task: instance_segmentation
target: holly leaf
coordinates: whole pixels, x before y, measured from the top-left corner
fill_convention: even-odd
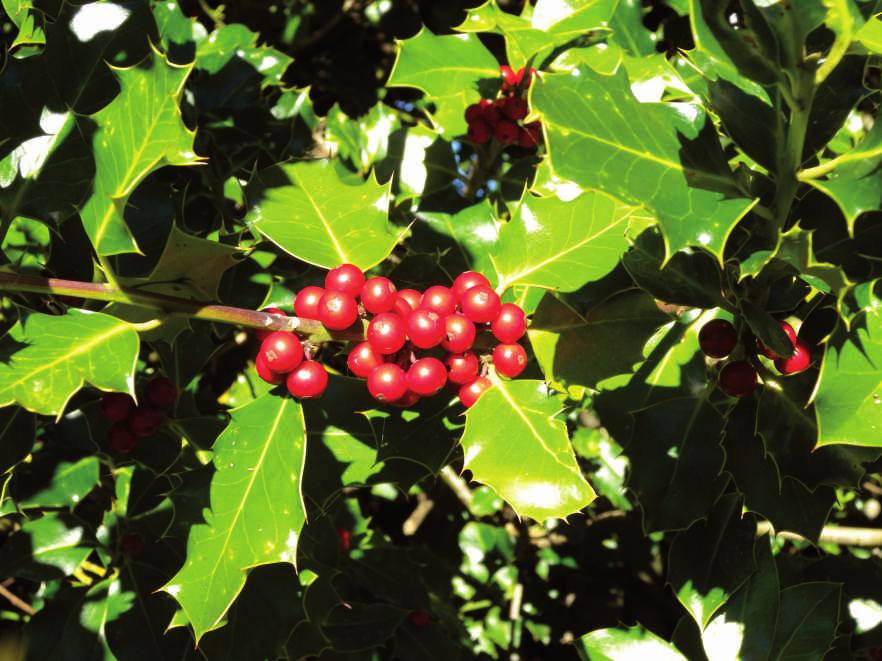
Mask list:
[[[674,645],[660,638],[651,632],[640,627],[634,627],[626,629],[608,628],[594,631],[582,637],[579,641],[580,649],[590,661],[615,661],[621,659],[651,659],[655,661],[685,661],[686,657],[679,652]]]
[[[352,263],[363,269],[376,265],[388,256],[405,231],[388,222],[388,209],[390,201],[390,184],[382,185],[373,180],[353,184],[342,179],[330,160],[285,164],[261,171],[247,189],[250,208],[247,219],[262,234],[285,251],[303,261],[325,268],[332,268],[344,262]]]
[[[631,92],[628,79],[622,69],[611,76],[605,76],[581,66],[569,75],[551,74],[541,77],[531,89],[532,107],[542,115],[549,155],[556,173],[582,186],[597,188],[632,204],[643,205],[657,218],[665,238],[666,257],[687,246],[703,247],[722,260],[722,250],[729,233],[754,204],[752,200],[690,186],[694,182],[731,192],[735,189],[731,173],[721,170],[718,163],[699,163],[688,155],[690,143],[698,139],[698,130],[693,123],[688,125],[668,106],[638,102]]]
[[[37,581],[71,575],[90,554],[92,550],[90,546],[84,543],[85,529],[68,515],[49,513],[39,518],[24,520],[19,531],[10,536],[0,548],[0,571],[5,576],[16,576]]]
[[[194,525],[190,530],[185,564],[163,589],[179,602],[198,642],[204,634],[220,625],[228,609],[244,586],[247,570],[258,565],[280,562],[295,564],[297,545],[306,514],[301,492],[302,471],[306,449],[306,432],[302,410],[297,400],[268,393],[243,407],[232,411],[231,422],[215,443],[213,462],[216,470],[211,481],[211,509],[205,513],[205,523]]]
[[[15,471],[13,485],[13,496],[20,508],[43,507],[74,508],[99,482],[99,472],[100,464],[97,456],[87,456],[75,462],[60,462],[55,465],[48,485],[38,490],[27,489],[28,474],[33,473],[31,480],[44,478],[47,471],[46,462],[41,462],[39,452],[32,465],[25,466],[23,471]],[[26,493],[18,493],[26,489]],[[22,483],[21,489],[18,483]]]
[[[549,518],[564,518],[588,505],[597,495],[581,474],[564,422],[557,417],[563,407],[563,397],[549,392],[544,382],[532,380],[505,381],[495,376],[493,384],[466,413],[466,425],[461,441],[464,453],[464,468],[472,471],[474,479],[490,486],[512,506],[518,514],[543,521]],[[500,425],[499,420],[506,420],[506,425]]]
[[[139,335],[128,323],[105,314],[71,309],[66,315],[58,316],[34,313],[19,321],[8,334],[17,346],[8,355],[8,359],[0,363],[0,407],[16,403],[30,411],[46,415],[61,415],[68,401],[85,383],[103,390],[134,393],[134,372],[139,350]]]
[[[832,644],[839,622],[840,601],[842,589],[841,584],[835,583],[816,582],[798,584],[781,591],[780,604],[773,643],[769,655],[769,659],[822,659]]]
[[[192,65],[180,66],[171,63],[155,50],[144,62],[134,67],[114,70],[121,89],[120,94],[107,106],[92,116],[98,127],[93,140],[93,147],[96,169],[93,193],[80,211],[84,227],[97,252],[103,256],[140,251],[125,221],[124,212],[129,197],[138,185],[148,174],[165,165],[188,165],[200,162],[193,150],[194,133],[183,123],[178,105]]]

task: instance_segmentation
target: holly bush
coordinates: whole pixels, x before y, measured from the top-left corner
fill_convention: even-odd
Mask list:
[[[882,4],[874,0],[541,0],[529,1],[282,0],[214,6],[181,0],[2,0],[0,97],[0,650],[10,659],[684,659],[877,659],[882,645],[882,507],[882,123],[879,118]]]

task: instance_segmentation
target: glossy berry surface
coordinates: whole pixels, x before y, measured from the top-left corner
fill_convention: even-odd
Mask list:
[[[726,394],[733,397],[741,398],[746,397],[753,393],[758,384],[757,379],[757,373],[753,366],[744,361],[732,361],[723,366],[720,372],[719,379],[719,388]]]
[[[444,320],[436,313],[430,310],[422,309],[417,309],[408,316],[407,323],[407,334],[413,344],[420,348],[427,349],[439,345],[445,336],[445,327]]]
[[[486,323],[494,321],[500,312],[501,306],[501,302],[498,295],[489,286],[474,286],[464,293],[460,300],[460,306],[464,314],[475,323]]]
[[[420,396],[432,396],[443,388],[447,380],[447,372],[443,363],[434,357],[425,357],[417,360],[411,365],[406,374],[408,390]]]
[[[386,363],[374,369],[368,377],[367,382],[368,391],[377,400],[383,402],[391,402],[399,399],[407,392],[407,381],[405,373],[398,365]]]
[[[778,323],[782,331],[786,334],[792,345],[795,348],[797,344],[797,336],[796,332],[788,322],[781,320]],[[766,346],[758,338],[756,341],[757,352],[763,355],[771,360],[775,361],[781,358],[778,354]]]
[[[476,329],[474,323],[464,315],[458,313],[454,313],[446,316],[444,320],[445,330],[445,335],[441,345],[444,349],[452,353],[461,353],[466,351],[472,347],[476,337]]]
[[[381,354],[368,342],[364,341],[352,348],[347,358],[347,365],[351,373],[356,376],[363,378],[367,378],[371,371],[383,362]]]
[[[479,273],[472,271],[465,271],[455,278],[452,289],[457,301],[461,300],[463,295],[471,288],[479,286],[490,288],[490,282],[486,277]]]
[[[393,307],[397,298],[397,290],[392,281],[384,277],[372,277],[365,282],[360,294],[360,299],[365,309],[370,313],[377,314],[390,311]]]
[[[502,145],[509,145],[517,142],[519,133],[519,128],[517,124],[511,121],[503,120],[498,123],[494,129],[494,136]]]
[[[482,145],[488,143],[493,134],[493,131],[487,123],[479,119],[478,119],[468,125],[467,134],[469,140],[476,145]]]
[[[319,302],[319,319],[324,326],[331,330],[343,330],[353,325],[358,318],[358,306],[354,297],[350,294],[338,291],[326,291]]]
[[[306,360],[286,377],[286,386],[291,395],[300,399],[315,398],[324,393],[328,384],[328,375],[323,365],[313,360]]]
[[[315,286],[308,286],[299,291],[295,298],[294,305],[294,311],[296,316],[308,319],[319,320],[319,304],[321,299],[325,292],[323,288]]]
[[[406,301],[410,308],[410,310],[415,310],[419,307],[422,300],[422,294],[418,291],[414,289],[403,289],[398,292],[397,297]]]
[[[504,98],[500,100],[498,104],[501,113],[510,120],[517,121],[526,117],[528,113],[528,105],[526,101],[518,97],[513,97]]]
[[[387,312],[379,314],[373,318],[369,324],[367,332],[367,339],[371,346],[381,354],[391,354],[400,350],[404,345],[407,339],[406,321],[399,315]]]
[[[284,375],[275,372],[270,369],[266,362],[266,358],[262,353],[258,353],[255,360],[255,365],[258,376],[267,383],[274,385],[280,385],[284,380]]]
[[[437,285],[426,288],[418,308],[431,310],[443,317],[451,314],[455,311],[457,302],[455,296],[450,288],[440,285]]]
[[[143,437],[151,435],[161,426],[163,418],[161,413],[157,410],[151,407],[142,405],[136,408],[129,417],[127,423],[129,431],[137,437]]]
[[[786,375],[796,374],[806,370],[810,367],[812,360],[811,348],[802,340],[797,339],[793,353],[790,357],[782,358],[777,358],[774,362],[775,366],[781,374]]]
[[[177,399],[177,390],[171,381],[162,375],[151,380],[147,385],[145,389],[145,395],[147,402],[160,409],[167,409],[173,406]]]
[[[737,344],[737,331],[731,322],[721,319],[714,319],[704,324],[699,332],[699,345],[702,352],[706,355],[713,358],[724,358],[732,352]]]
[[[105,393],[102,397],[100,404],[100,410],[102,415],[108,422],[115,423],[124,420],[134,408],[135,404],[131,397],[127,394],[123,393]]]
[[[336,291],[345,293],[354,298],[359,296],[365,283],[365,277],[362,271],[357,266],[350,264],[343,264],[327,272],[325,280],[325,289],[329,291]]]
[[[108,429],[106,437],[108,447],[113,451],[120,454],[127,454],[133,451],[137,443],[137,437],[122,423],[118,423],[113,425]]]
[[[421,400],[421,396],[408,389],[403,396],[391,403],[396,407],[403,408],[411,407]]]
[[[486,377],[479,377],[468,384],[464,385],[459,389],[458,396],[462,404],[467,408],[473,406],[481,396],[492,386],[492,382]]]
[[[499,315],[491,322],[491,330],[493,334],[500,342],[507,343],[515,342],[521,338],[526,330],[526,319],[524,311],[517,305],[510,303],[503,303],[500,308]]]
[[[522,373],[526,367],[528,361],[526,351],[522,345],[515,343],[508,344],[500,344],[495,347],[492,354],[494,366],[499,374],[510,378],[516,377]]]
[[[294,334],[282,331],[277,331],[270,334],[262,343],[258,354],[263,356],[266,366],[271,370],[278,373],[287,373],[297,367],[302,361],[304,356],[302,344]]]
[[[277,307],[270,307],[262,309],[262,312],[282,316],[287,316],[284,311]],[[274,331],[270,330],[262,329],[257,329],[253,332],[257,338],[261,341]]]
[[[477,378],[480,363],[477,357],[474,353],[469,352],[462,354],[451,354],[447,356],[445,362],[448,372],[448,380],[452,383],[459,385],[465,385],[470,383]]]

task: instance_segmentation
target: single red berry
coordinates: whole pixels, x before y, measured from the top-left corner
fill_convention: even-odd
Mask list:
[[[496,126],[493,135],[501,144],[506,145],[514,144],[518,141],[519,129],[518,125],[512,121],[502,120]]]
[[[157,410],[149,406],[141,405],[134,410],[129,417],[127,423],[129,431],[137,437],[144,437],[152,434],[162,425],[162,414]]]
[[[514,378],[521,374],[524,370],[528,361],[526,351],[520,344],[514,343],[500,344],[495,347],[492,354],[493,358],[493,362],[497,372],[503,376]]]
[[[358,318],[358,305],[355,298],[348,293],[337,291],[326,291],[319,302],[319,319],[324,326],[331,330],[343,330],[353,325]]]
[[[354,375],[362,378],[366,378],[374,368],[380,365],[383,361],[379,352],[368,342],[364,341],[356,345],[350,352],[347,358],[347,364],[350,370]]]
[[[255,360],[255,365],[258,376],[266,382],[272,385],[280,385],[284,380],[284,375],[272,371],[267,365],[265,356],[261,353],[258,353]]]
[[[478,372],[480,366],[478,358],[474,353],[468,352],[461,354],[451,354],[447,356],[445,362],[448,372],[448,381],[455,384],[464,385],[471,383],[477,378]]]
[[[499,109],[498,102],[495,100],[482,100],[483,113],[483,121],[490,127],[491,135],[496,125],[503,117]]]
[[[258,355],[263,355],[266,366],[273,371],[281,374],[288,373],[299,365],[303,359],[304,355],[302,344],[294,334],[282,331],[276,331],[269,335],[262,343]]]
[[[370,313],[377,314],[392,310],[397,298],[397,291],[395,286],[389,278],[381,277],[372,277],[366,281],[361,291],[360,296],[361,301],[365,309]]]
[[[258,340],[262,341],[270,334],[275,331],[264,329],[256,329],[254,333]],[[277,307],[269,307],[264,309],[261,311],[270,314],[278,315],[283,316],[287,316],[284,311]]]
[[[512,303],[505,303],[501,305],[499,314],[496,319],[491,322],[491,330],[493,334],[500,342],[507,343],[515,342],[521,338],[526,330],[526,320],[524,310],[517,305]]]
[[[139,535],[134,533],[130,533],[123,536],[120,541],[120,549],[125,556],[134,557],[141,554],[145,546],[144,539]]]
[[[319,320],[319,304],[321,299],[325,292],[323,288],[316,286],[306,286],[295,296],[294,307],[295,315],[306,319]]]
[[[177,391],[171,380],[163,376],[159,376],[151,380],[147,385],[145,389],[145,396],[148,402],[157,408],[162,409],[167,409],[173,406],[177,399]]]
[[[713,358],[723,358],[729,355],[734,349],[737,343],[737,331],[732,323],[723,319],[714,319],[703,325],[699,333],[699,343],[701,351],[706,355]]]
[[[476,335],[476,329],[474,323],[465,316],[459,313],[454,313],[446,316],[444,320],[445,330],[445,337],[442,341],[441,344],[444,349],[452,353],[461,353],[471,348],[474,342]]]
[[[351,533],[347,528],[337,527],[336,532],[339,543],[339,552],[342,554],[347,554],[351,547]]]
[[[481,120],[484,112],[484,108],[479,102],[468,106],[465,111],[464,115],[466,122],[470,124],[475,122]]]
[[[811,347],[801,339],[797,339],[793,353],[790,357],[782,358],[777,358],[774,362],[775,366],[781,374],[786,375],[795,374],[807,370],[811,364],[812,360]]]
[[[391,403],[395,406],[401,408],[407,408],[413,406],[422,398],[417,394],[409,390],[407,390],[403,396],[397,400]]]
[[[405,319],[409,316],[413,309],[410,305],[407,300],[401,297],[397,297],[395,301],[391,312]]]
[[[108,422],[113,423],[120,422],[126,418],[135,406],[134,402],[128,394],[122,393],[113,392],[103,394],[100,404],[100,410],[102,415]]]
[[[450,288],[440,285],[434,285],[425,290],[420,303],[419,308],[431,310],[444,317],[455,312],[457,302],[455,296]]]
[[[473,143],[477,145],[483,145],[487,143],[493,134],[493,131],[487,123],[480,119],[469,123],[467,133],[468,139]]]
[[[441,343],[445,336],[445,326],[443,318],[432,310],[422,309],[416,309],[407,317],[407,335],[415,346],[424,349],[432,348]]]
[[[492,382],[486,377],[479,377],[468,384],[464,385],[459,389],[458,396],[462,404],[467,408],[473,406],[478,399],[492,386]]]
[[[288,374],[286,381],[287,388],[291,395],[300,399],[305,399],[318,397],[324,393],[328,384],[328,375],[323,365],[315,360],[304,360],[295,370]]]
[[[458,276],[454,281],[452,289],[457,301],[460,301],[465,293],[473,287],[479,286],[490,287],[490,282],[486,277],[479,273],[472,271],[465,271]]]
[[[471,288],[463,294],[460,300],[460,306],[464,314],[475,323],[486,323],[494,321],[500,313],[501,307],[501,301],[495,291],[488,286],[477,286]]]
[[[426,357],[417,360],[411,365],[406,374],[408,388],[412,392],[422,396],[432,396],[443,388],[447,380],[447,372],[443,363],[438,359],[431,357]]]
[[[778,321],[779,326],[785,333],[788,337],[793,347],[795,348],[797,343],[797,336],[796,332],[788,322],[781,320]],[[774,361],[780,358],[776,353],[766,346],[758,338],[756,341],[757,352]]]
[[[137,437],[128,429],[124,423],[116,423],[107,430],[106,438],[108,447],[113,451],[120,454],[127,454],[134,450],[137,443]]]
[[[424,627],[429,623],[431,618],[429,613],[421,610],[412,611],[409,615],[409,619],[410,623],[416,627]]]
[[[522,119],[528,115],[528,105],[525,100],[515,96],[511,96],[500,100],[498,104],[499,110],[504,116],[513,121],[517,121]]]
[[[422,294],[418,291],[414,289],[403,289],[398,292],[397,297],[407,302],[411,310],[416,310],[420,305],[422,298]]]
[[[407,322],[402,317],[394,313],[386,312],[376,315],[370,322],[367,332],[367,339],[372,347],[382,354],[392,354],[400,350],[404,345],[407,339]]]
[[[720,372],[718,386],[726,394],[733,397],[742,398],[748,396],[753,393],[757,386],[757,373],[753,366],[744,361],[733,361],[724,365]]]
[[[368,377],[367,386],[370,393],[377,400],[383,402],[393,402],[403,397],[407,390],[407,381],[405,373],[399,366],[391,363],[386,363],[374,369]]]
[[[352,264],[343,264],[327,272],[325,280],[325,289],[329,291],[336,291],[345,293],[354,298],[359,295],[365,282],[365,277],[363,272],[356,266]]]
[[[500,73],[502,77],[505,84],[513,87],[517,85],[520,81],[518,74],[508,65],[500,65]]]

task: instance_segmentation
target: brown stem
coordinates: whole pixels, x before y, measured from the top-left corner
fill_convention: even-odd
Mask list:
[[[31,616],[35,614],[36,610],[31,606],[6,588],[5,585],[0,585],[0,594],[10,602],[14,606],[26,614]]]

